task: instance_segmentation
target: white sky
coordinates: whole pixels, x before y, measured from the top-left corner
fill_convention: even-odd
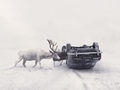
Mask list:
[[[57,43],[62,45],[66,43],[70,43],[78,45],[82,43],[87,43],[91,44],[94,41],[96,41],[103,45],[103,44],[116,43],[120,41],[120,11],[120,1],[118,0],[0,0],[0,38],[1,46],[5,47],[6,48],[12,48],[17,47],[15,48],[30,47],[37,47],[42,46],[46,47],[47,45],[46,39],[48,38],[56,41],[59,42]]]

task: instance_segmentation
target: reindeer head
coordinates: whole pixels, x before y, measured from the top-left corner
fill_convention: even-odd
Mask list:
[[[48,40],[47,38],[47,40],[49,44],[50,50],[49,50],[53,57],[53,59],[59,60],[60,58],[58,54],[57,49],[58,47],[56,42],[55,44],[52,40]]]

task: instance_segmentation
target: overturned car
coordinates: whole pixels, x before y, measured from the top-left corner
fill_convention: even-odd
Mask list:
[[[97,61],[99,61],[101,58],[101,50],[100,52],[98,43],[94,42],[91,46],[84,45],[79,47],[75,46],[70,46],[72,45],[68,44],[65,46],[63,46],[62,51],[64,53],[66,53],[66,63],[69,68],[79,68],[77,69],[83,68],[87,68],[88,69],[94,67]]]

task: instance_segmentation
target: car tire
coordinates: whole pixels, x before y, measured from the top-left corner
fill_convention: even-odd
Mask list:
[[[62,52],[66,52],[66,46],[63,46],[62,48]]]
[[[66,45],[67,51],[66,49],[67,53],[71,48],[71,45],[69,44]]]
[[[97,42],[94,42],[93,44],[93,48],[99,50],[99,46]]]

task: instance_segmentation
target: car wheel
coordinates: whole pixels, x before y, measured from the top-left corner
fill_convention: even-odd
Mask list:
[[[93,44],[93,48],[97,49],[98,50],[99,50],[99,46],[97,42],[94,42]]]
[[[71,49],[71,45],[69,44],[66,45],[67,51],[67,52]]]
[[[62,52],[66,52],[66,46],[63,46],[62,48]]]

